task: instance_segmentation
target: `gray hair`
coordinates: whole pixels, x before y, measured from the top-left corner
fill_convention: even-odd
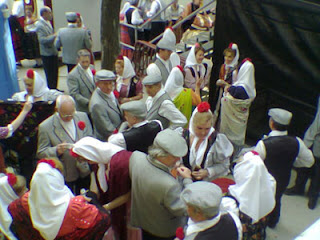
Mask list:
[[[47,6],[46,6],[40,9],[40,16],[44,16],[42,15],[47,12],[51,12],[51,8]]]
[[[154,145],[151,145],[148,149],[148,154],[151,158],[155,158],[155,159],[159,157],[166,157],[170,154],[161,148],[153,144]]]
[[[60,109],[62,104],[65,103],[70,102],[68,103],[73,103],[74,107],[76,105],[75,101],[72,96],[68,95],[59,95],[56,100],[56,107],[59,111]]]
[[[79,59],[81,56],[86,56],[90,57],[91,56],[89,51],[86,49],[80,49],[77,53]]]

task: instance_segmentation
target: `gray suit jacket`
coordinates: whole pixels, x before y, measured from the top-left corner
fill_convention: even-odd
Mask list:
[[[64,174],[66,182],[71,182],[77,180],[79,176],[79,171],[76,166],[76,160],[70,156],[69,151],[65,151],[60,157],[57,156],[56,146],[63,142],[72,143],[72,144],[84,137],[93,135],[92,128],[91,124],[88,117],[86,113],[80,112],[76,112],[74,117],[74,121],[76,125],[76,139],[72,139],[62,126],[57,115],[54,114],[39,125],[38,138],[37,158],[41,159],[46,158],[55,157],[60,159],[64,166],[65,174]],[[83,131],[78,128],[78,121],[84,121],[86,125]]]
[[[88,74],[80,67],[82,66],[77,65],[69,74],[67,79],[67,83],[69,91],[69,94],[75,99],[76,105],[76,110],[84,112],[89,113],[88,107],[89,103],[89,101],[96,86],[93,82],[93,80],[89,78]],[[93,65],[91,65],[90,68],[93,69]]]
[[[161,237],[168,237],[175,236],[176,228],[185,224],[186,220],[186,207],[180,198],[180,194],[183,189],[183,186],[192,183],[192,179],[184,179],[182,184],[171,175],[169,169],[163,165],[151,159],[146,154],[136,151],[130,156],[129,171],[132,183],[132,193],[131,222],[133,226],[139,227],[154,235]]]
[[[54,56],[58,55],[58,52],[54,45],[55,35],[53,35],[54,33],[53,28],[50,27],[44,20],[40,18],[37,22],[36,25],[36,30],[39,43],[40,51],[40,55],[43,56]]]
[[[77,54],[80,49],[91,49],[92,45],[91,39],[88,30],[71,25],[67,27],[59,29],[57,37],[55,40],[55,46],[58,50],[61,47],[63,47],[62,52],[62,59],[63,63],[68,64],[77,64]]]
[[[95,136],[102,141],[106,141],[116,128],[118,128],[122,122],[122,113],[117,102],[117,107],[110,99],[106,99],[98,87],[93,93],[89,103],[89,110],[90,114],[93,124]]]

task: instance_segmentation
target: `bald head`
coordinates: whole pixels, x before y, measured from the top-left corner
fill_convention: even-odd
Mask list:
[[[56,110],[59,114],[60,118],[65,122],[68,122],[72,120],[75,112],[75,102],[73,98],[71,96],[67,95],[59,95],[56,101]]]

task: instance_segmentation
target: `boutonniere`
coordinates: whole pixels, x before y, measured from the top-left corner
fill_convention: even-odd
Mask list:
[[[85,122],[83,121],[79,121],[78,123],[78,127],[80,130],[84,130],[84,129],[86,126]]]
[[[96,70],[95,69],[91,69],[91,71],[93,75],[94,77],[96,73]]]
[[[178,238],[180,240],[184,239],[184,232],[182,227],[178,227],[176,230],[176,238]]]
[[[115,97],[117,98],[115,99],[119,99],[120,95],[120,93],[116,90],[113,91]]]

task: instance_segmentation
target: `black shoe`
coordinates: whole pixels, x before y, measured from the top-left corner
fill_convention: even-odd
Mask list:
[[[276,227],[277,223],[277,222],[268,221],[267,226],[272,229],[274,229]]]
[[[308,206],[308,208],[312,210],[316,208],[314,207],[316,207],[318,198],[316,197],[309,197]]]
[[[293,195],[299,195],[303,196],[304,195],[304,191],[302,189],[302,191],[296,188],[297,187],[291,187],[293,188],[286,189],[284,193],[286,195],[292,196]]]

